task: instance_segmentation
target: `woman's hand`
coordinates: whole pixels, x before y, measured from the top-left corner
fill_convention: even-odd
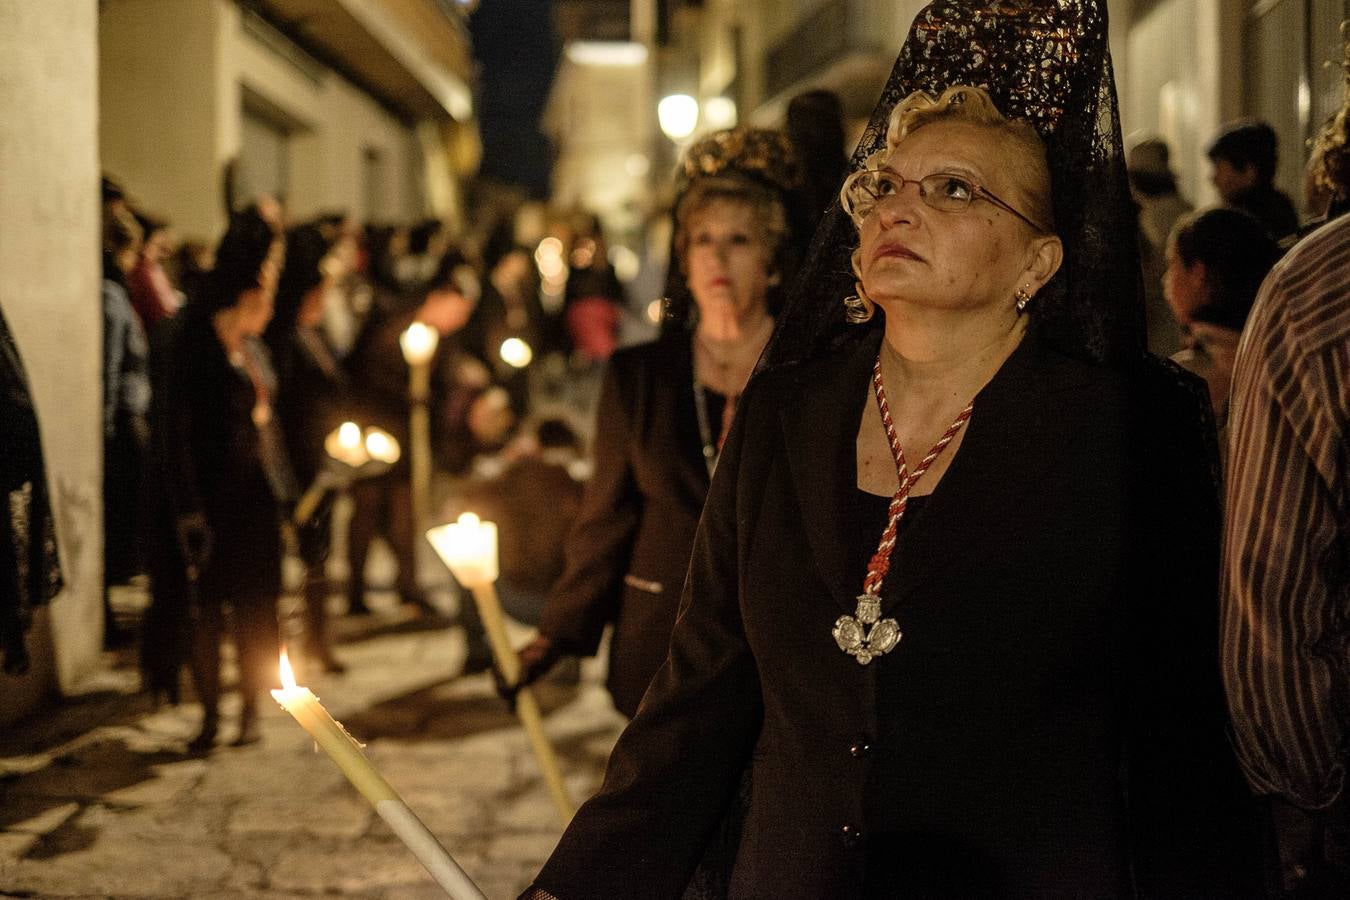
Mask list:
[[[514,711],[517,695],[520,690],[534,683],[550,671],[563,654],[553,640],[541,633],[519,651],[520,665],[520,677],[513,685],[509,683],[495,664],[492,669],[494,685],[498,693]]]

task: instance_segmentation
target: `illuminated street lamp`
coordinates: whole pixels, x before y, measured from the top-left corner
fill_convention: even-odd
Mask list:
[[[697,126],[699,115],[699,103],[694,97],[684,94],[673,94],[663,98],[658,105],[658,119],[662,132],[673,141],[680,141],[690,136]]]

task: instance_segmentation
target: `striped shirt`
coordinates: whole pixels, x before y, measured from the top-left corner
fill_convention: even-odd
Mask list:
[[[1247,778],[1258,794],[1274,794],[1304,808],[1324,808],[1338,799],[1345,780],[1344,766],[1350,746],[1350,451],[1346,431],[1350,421],[1350,216],[1341,217],[1304,239],[1272,271],[1261,288],[1238,351],[1230,413],[1230,451],[1222,588],[1222,667],[1239,753]]]

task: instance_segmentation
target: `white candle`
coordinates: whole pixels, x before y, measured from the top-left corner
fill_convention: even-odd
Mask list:
[[[401,449],[397,441],[387,432],[373,426],[365,429],[364,440],[365,451],[371,459],[385,465],[392,465],[400,459]]]
[[[482,521],[473,512],[464,512],[456,522],[427,530],[427,539],[458,581],[470,590],[485,628],[497,667],[510,684],[518,681],[521,669],[519,656],[509,642],[503,614],[493,584],[498,576],[497,531],[495,523]],[[543,728],[542,717],[537,702],[528,688],[522,688],[516,696],[516,710],[564,827],[569,823],[576,809],[566,789],[556,756]]]
[[[473,512],[464,512],[455,522],[430,529],[426,535],[440,557],[461,584],[471,589],[484,584],[492,584],[498,578],[498,537],[495,523],[482,521]]]
[[[377,812],[447,893],[456,900],[486,900],[485,896],[453,858],[426,828],[364,755],[360,745],[327,711],[308,688],[297,685],[286,652],[283,648],[280,663],[282,689],[270,691],[273,696],[315,740],[351,783],[374,807]]]
[[[411,366],[424,365],[430,361],[435,352],[439,339],[439,335],[433,327],[421,322],[413,321],[400,337],[400,344],[406,362]]]

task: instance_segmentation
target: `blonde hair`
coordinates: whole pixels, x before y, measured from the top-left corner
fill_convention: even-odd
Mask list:
[[[1034,127],[1024,119],[1010,119],[1002,114],[984,88],[955,84],[936,97],[924,91],[915,91],[895,105],[888,120],[885,147],[865,160],[865,169],[883,168],[905,138],[926,125],[942,122],[964,123],[988,129],[1005,140],[1010,153],[1006,155],[1018,194],[1019,206],[1028,218],[1053,231],[1055,227],[1049,168],[1044,144]],[[875,304],[866,296],[861,283],[861,248],[857,248],[851,256],[852,269],[858,280],[855,286],[858,300],[850,306],[850,317],[854,322],[871,319]],[[854,198],[849,194],[850,181],[840,191],[841,204],[860,232],[863,218],[854,211]]]

